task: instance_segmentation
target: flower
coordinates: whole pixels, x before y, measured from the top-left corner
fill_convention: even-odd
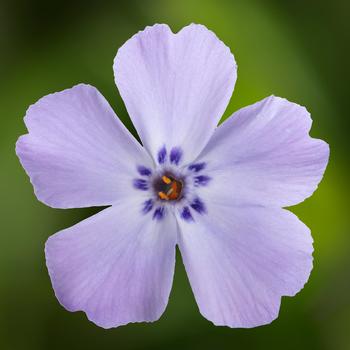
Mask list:
[[[233,327],[252,327],[269,323],[277,317],[282,296],[293,296],[305,285],[312,268],[312,239],[309,229],[293,214],[281,207],[295,205],[312,194],[322,177],[328,160],[329,148],[325,142],[310,137],[311,118],[305,108],[281,98],[272,96],[239,111],[221,125],[216,127],[232,94],[236,78],[236,63],[229,49],[205,26],[192,24],[173,34],[167,25],[154,25],[135,35],[119,49],[114,62],[115,81],[142,142],[143,147],[130,135],[101,94],[92,86],[82,84],[44,97],[28,109],[25,120],[29,133],[20,137],[16,148],[17,154],[33,185],[38,199],[53,208],[73,208],[93,206],[110,206],[95,215],[50,237],[45,248],[47,266],[56,297],[68,311],[84,311],[90,320],[105,329],[133,322],[152,321],[159,319],[167,304],[175,267],[175,249],[178,244],[200,312],[215,324]]]

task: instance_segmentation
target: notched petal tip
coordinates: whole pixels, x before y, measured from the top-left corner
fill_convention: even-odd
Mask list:
[[[236,81],[236,63],[233,55],[229,48],[211,31],[201,24],[190,24],[174,34],[167,25],[158,24],[151,27],[147,27],[133,36],[119,49],[114,59],[113,65],[115,82],[122,98],[143,144],[156,161],[160,146],[166,141],[169,147],[181,145],[185,151],[183,163],[189,164],[200,152],[209,140],[228,104]]]
[[[25,139],[29,137],[29,134],[26,134],[19,136],[15,144],[15,152],[20,161],[21,161],[21,156],[23,153],[25,149]]]
[[[214,321],[216,320],[210,319],[211,315],[206,315],[200,310],[199,309],[200,313],[203,317],[214,325],[218,327],[228,327],[234,329],[249,329],[266,326],[272,323],[278,319],[280,313],[282,297],[280,297],[279,300],[279,305],[275,307],[275,312],[270,313],[267,317],[256,322],[232,322],[229,320],[224,321],[220,320]]]

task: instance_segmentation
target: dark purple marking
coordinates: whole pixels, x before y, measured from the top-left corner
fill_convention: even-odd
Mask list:
[[[148,182],[146,180],[142,179],[135,179],[134,178],[133,183],[134,188],[145,191],[148,190]]]
[[[182,152],[181,148],[177,147],[175,147],[171,149],[170,156],[170,162],[174,164],[178,165],[181,159],[182,155],[183,152]]]
[[[153,201],[154,200],[150,199],[148,200],[143,203],[143,207],[142,211],[145,215],[146,214],[152,210],[153,206]]]
[[[189,207],[185,206],[182,210],[181,214],[181,218],[185,220],[186,221],[194,221],[190,211]]]
[[[208,176],[202,175],[198,176],[197,175],[194,179],[194,182],[195,186],[206,186],[209,182],[212,179]]]
[[[201,214],[203,214],[207,212],[206,208],[204,204],[199,198],[195,198],[193,202],[192,202],[190,206],[196,211]]]
[[[159,207],[154,211],[153,215],[153,219],[155,220],[159,220],[163,219],[163,218],[165,214],[165,208],[163,207]]]
[[[195,172],[199,172],[205,168],[206,167],[206,163],[204,162],[200,163],[196,163],[189,165],[188,169]]]
[[[160,164],[164,164],[166,160],[167,155],[167,151],[165,146],[164,146],[159,150],[158,155],[158,163]]]
[[[140,165],[141,166],[137,166],[137,170],[140,175],[143,176],[150,176],[152,173],[151,169],[148,168],[144,166]]]

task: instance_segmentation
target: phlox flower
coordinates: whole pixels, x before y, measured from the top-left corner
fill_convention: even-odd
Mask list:
[[[205,26],[191,24],[174,35],[167,25],[154,25],[135,35],[118,50],[113,67],[116,84],[143,145],[131,135],[96,88],[83,84],[42,98],[28,109],[25,118],[28,134],[21,136],[17,143],[16,152],[33,185],[37,199],[54,208],[77,208],[93,206],[109,206],[97,214],[50,237],[46,243],[45,251],[48,270],[57,299],[69,311],[83,310],[91,321],[104,328],[116,327],[131,322],[154,321],[162,315],[167,304],[174,274],[176,244],[179,248],[200,313],[215,324],[233,327],[252,327],[269,323],[277,317],[282,296],[293,296],[305,285],[312,268],[312,239],[309,229],[291,212],[282,207],[298,204],[313,193],[321,179],[328,161],[329,149],[325,142],[309,137],[312,119],[305,108],[279,97],[271,96],[238,111],[217,127],[230,99],[236,80],[236,62],[229,49]]]

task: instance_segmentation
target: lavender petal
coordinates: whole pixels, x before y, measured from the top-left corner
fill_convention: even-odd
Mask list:
[[[117,200],[123,199],[129,196],[129,190],[124,184],[127,177],[134,172],[134,162],[148,165],[152,164],[150,158],[144,150],[122,124],[104,98],[93,86],[81,84],[69,89],[45,96],[29,108],[26,114],[25,121],[29,133],[20,137],[16,145],[16,152],[22,165],[30,177],[37,197],[41,201],[50,206],[58,208],[69,208],[110,205]]]
[[[202,25],[192,24],[184,28],[175,35],[166,24],[157,24],[136,34],[119,49],[114,61],[114,72],[116,84],[123,99],[130,116],[145,147],[157,162],[159,147],[165,142],[170,145],[180,145],[185,151],[182,161],[186,163],[192,162],[208,142],[225,110],[232,94],[236,79],[236,64],[234,58],[229,49],[217,38],[215,34]]]
[[[292,213],[283,209],[275,208],[269,209],[261,206],[249,207],[235,207],[233,211],[229,206],[210,206],[210,215],[204,215],[192,226],[182,219],[178,220],[180,231],[178,242],[184,264],[201,314],[216,325],[244,328],[254,327],[270,323],[278,316],[282,296],[292,296],[302,289],[309,277],[312,266],[312,240],[309,229]]]
[[[134,202],[130,201],[108,208],[72,227],[64,230],[50,237],[47,242],[45,251],[47,265],[55,294],[62,306],[71,311],[84,311],[91,321],[104,328],[116,327],[130,322],[155,321],[160,317],[166,307],[172,283],[175,261],[176,232],[177,228],[174,217],[169,215],[155,226],[147,215],[142,215]]]

